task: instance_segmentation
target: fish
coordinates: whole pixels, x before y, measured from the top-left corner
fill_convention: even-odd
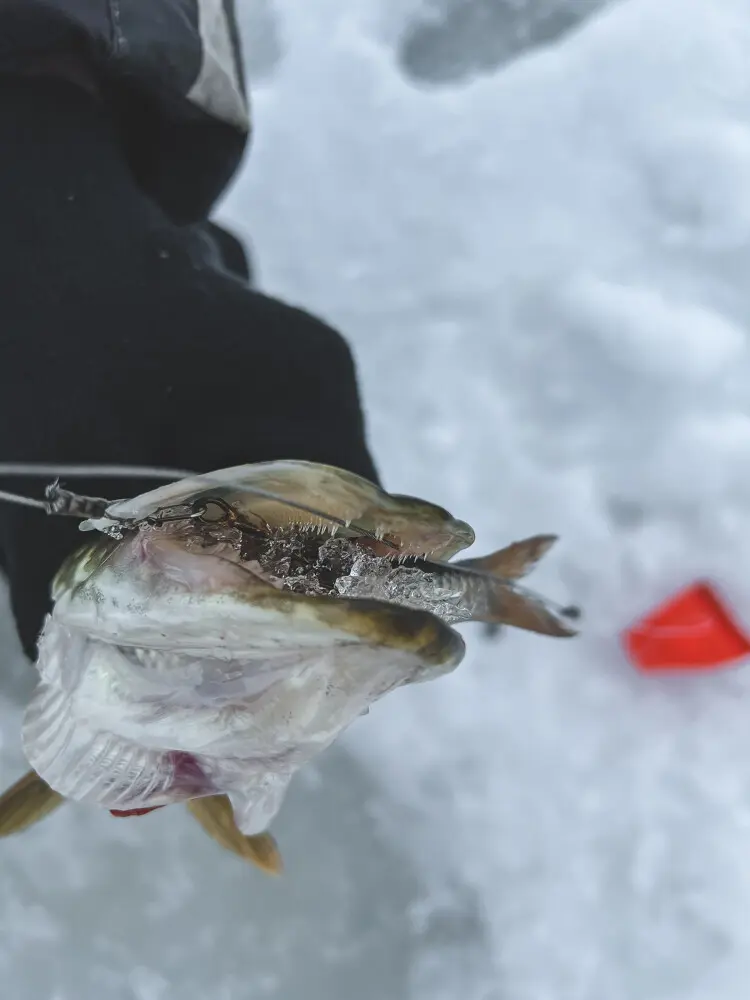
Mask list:
[[[187,802],[187,808],[202,828],[217,844],[270,875],[279,875],[283,870],[283,860],[275,839],[270,833],[249,837],[242,835],[234,823],[230,804],[226,796],[213,796]],[[50,815],[64,803],[65,799],[33,771],[30,771],[0,796],[0,839],[22,832]]]
[[[271,869],[281,864],[269,832],[295,774],[380,699],[401,686],[435,680],[458,667],[465,654],[465,640],[454,625],[467,622],[499,623],[556,639],[576,636],[574,609],[556,605],[518,583],[554,545],[556,535],[536,535],[479,558],[453,559],[476,541],[472,527],[442,507],[417,497],[389,493],[365,479],[334,467],[292,460],[234,467],[188,478],[102,507],[81,526],[94,536],[64,563],[52,584],[53,606],[39,639],[38,682],[21,727],[24,750],[35,773],[63,798],[125,813],[183,802],[215,840],[244,857],[249,848],[239,837],[257,837],[254,861]]]

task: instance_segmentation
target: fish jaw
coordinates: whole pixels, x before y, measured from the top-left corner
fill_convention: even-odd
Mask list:
[[[285,460],[232,467],[188,478],[156,489],[131,500],[119,501],[109,506],[105,518],[83,523],[83,530],[117,528],[118,524],[142,520],[169,506],[191,503],[202,498],[218,496],[254,521],[261,521],[274,528],[300,524],[325,528],[331,525],[325,520],[288,505],[295,502],[332,514],[349,524],[356,525],[391,544],[384,551],[416,555],[430,554],[447,559],[474,542],[473,528],[440,506],[415,497],[390,494],[362,477],[336,467],[310,462]],[[254,490],[274,495],[277,499],[257,495]]]

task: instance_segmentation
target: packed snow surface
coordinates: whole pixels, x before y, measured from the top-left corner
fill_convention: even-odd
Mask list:
[[[389,696],[296,782],[275,829],[287,862],[283,880],[269,880],[216,848],[179,807],[128,821],[73,805],[0,848],[0,981],[13,984],[12,1000],[709,1000],[747,1000],[750,959],[750,666],[697,676],[639,674],[625,661],[619,631],[666,596],[696,579],[712,579],[740,620],[750,624],[750,59],[750,0],[514,0],[462,0],[476,28],[456,30],[461,4],[444,0],[427,16],[413,0],[274,0],[273,6],[242,0],[254,90],[255,136],[252,154],[220,213],[255,245],[263,288],[321,314],[344,332],[355,350],[373,447],[386,488],[438,501],[477,529],[477,554],[540,531],[562,536],[528,585],[585,611],[582,638],[565,642],[512,631],[491,640],[476,626],[461,626],[471,651],[455,675]],[[6,623],[3,644],[0,777],[8,783],[20,774],[19,716],[31,680]],[[487,37],[512,25],[514,42],[493,47]]]

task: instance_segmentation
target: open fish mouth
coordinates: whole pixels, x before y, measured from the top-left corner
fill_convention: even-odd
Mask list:
[[[445,561],[474,542],[474,529],[442,508],[417,498],[387,493],[358,476],[331,467],[302,462],[279,462],[225,469],[172,484],[126,502],[110,505],[104,518],[83,524],[83,531],[95,527],[118,538],[124,525],[159,528],[186,546],[240,564],[274,587],[309,596],[344,596],[373,599],[433,612],[445,621],[483,621],[506,624],[559,637],[575,634],[576,609],[559,607],[517,584],[518,578],[526,575],[557,541],[554,535],[534,536],[484,558],[449,563]]]
[[[182,506],[162,509],[149,517],[139,533],[142,557],[178,561],[177,547],[184,547],[182,558],[186,581],[190,577],[189,561],[195,574],[205,574],[205,561],[195,561],[194,556],[211,556],[221,562],[243,568],[251,577],[281,591],[312,597],[367,599],[432,613],[449,624],[467,621],[502,622],[541,633],[560,636],[575,634],[569,622],[576,616],[574,610],[559,608],[522,587],[511,578],[488,571],[480,560],[451,563],[401,550],[398,539],[381,537],[354,529],[300,521],[278,527],[246,521],[235,509],[220,498],[211,496]],[[554,536],[537,536],[524,544],[546,551],[555,542]]]
[[[239,831],[250,836],[265,831],[279,809],[294,772],[329,744],[374,702],[401,685],[430,680],[455,668],[464,656],[464,639],[451,625],[472,621],[500,623],[555,637],[574,636],[573,613],[523,588],[518,582],[553,545],[554,535],[535,536],[481,559],[449,561],[475,540],[471,527],[442,508],[417,498],[392,495],[342,470],[300,461],[236,467],[194,477],[112,505],[82,527],[100,534],[62,567],[53,585],[54,606],[41,637],[37,664],[41,682],[26,714],[23,733],[26,753],[36,772],[60,795],[124,812],[226,793]]]

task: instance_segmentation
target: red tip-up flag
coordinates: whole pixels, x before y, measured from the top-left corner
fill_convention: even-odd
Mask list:
[[[684,670],[691,671],[716,669],[750,655],[750,641],[743,633],[710,585],[702,582],[696,583],[679,593],[637,622],[623,633],[623,644],[630,658],[639,669],[646,671]]]

